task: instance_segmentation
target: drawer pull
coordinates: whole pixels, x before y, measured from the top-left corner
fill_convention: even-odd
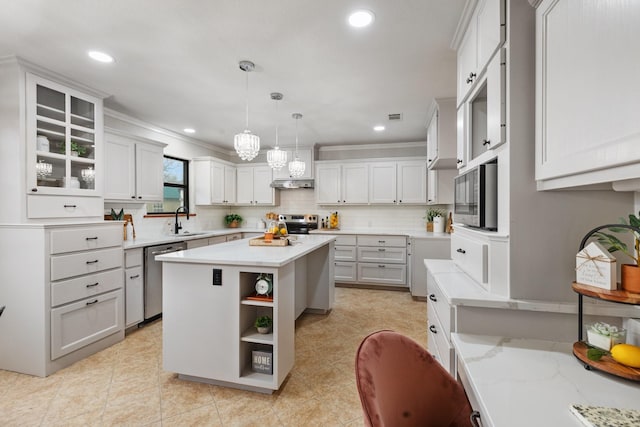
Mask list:
[[[430,324],[429,329],[432,333],[437,334],[437,331],[435,325],[431,325]]]
[[[381,252],[385,252],[385,248],[379,248],[378,251]]]
[[[479,411],[475,410],[470,414],[470,420],[471,424],[475,427],[481,427],[481,424],[478,423],[481,417]]]
[[[387,266],[383,265],[378,265],[379,268],[384,268]]]
[[[88,305],[86,306],[95,304],[100,300],[96,299],[92,301],[89,301],[85,304]]]
[[[429,296],[429,300],[434,301],[432,302],[437,302],[437,297],[436,299],[435,294],[430,294]]]
[[[92,240],[96,240],[98,239],[97,235],[96,237],[88,237],[84,240],[88,241]]]
[[[95,259],[97,260],[90,261],[86,261],[86,263],[87,265],[94,264],[99,262],[99,260]]]
[[[459,248],[455,251],[462,254],[464,254],[467,252],[464,249],[460,248]]]
[[[139,278],[140,276],[140,274],[136,274],[136,275],[131,276],[128,278],[132,279]]]
[[[91,288],[99,285],[99,282],[97,282],[92,284],[88,284],[87,283],[86,288]]]
[[[380,240],[377,242],[383,244],[387,241],[382,240]],[[395,200],[394,201],[395,203]]]
[[[78,206],[74,204],[75,205],[70,205],[66,204],[62,206],[64,206],[64,208],[75,208]]]

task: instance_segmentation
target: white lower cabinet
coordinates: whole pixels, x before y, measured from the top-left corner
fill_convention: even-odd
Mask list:
[[[445,368],[455,377],[456,373],[455,351],[451,343],[451,334],[454,323],[454,309],[445,299],[436,281],[431,273],[427,271],[427,283],[428,301],[427,312],[428,334],[428,349]]]
[[[447,237],[421,238],[411,238],[408,257],[408,265],[410,265],[409,281],[409,285],[412,296],[423,298],[427,297],[427,284],[426,269],[424,263],[424,259],[450,259],[450,249],[451,241],[447,234]]]
[[[343,262],[335,261],[334,276],[336,282],[344,282],[342,283],[357,282],[357,272],[356,268],[357,264],[354,262]]]
[[[358,262],[358,281],[375,284],[380,284],[396,286],[406,286],[406,265],[394,264],[386,264],[364,263]]]
[[[143,248],[134,248],[125,251],[125,326],[130,327],[144,321],[144,281],[143,258]]]

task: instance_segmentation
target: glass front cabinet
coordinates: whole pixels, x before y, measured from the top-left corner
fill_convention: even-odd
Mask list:
[[[102,100],[79,92],[43,78],[27,73],[27,117],[27,194],[53,194],[99,196],[102,192],[102,135],[103,123]]]

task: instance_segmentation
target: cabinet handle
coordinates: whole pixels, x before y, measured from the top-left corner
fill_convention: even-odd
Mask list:
[[[380,240],[377,242],[383,244],[387,241],[382,240]]]
[[[133,195],[132,194],[131,198],[134,199],[137,197]]]
[[[39,190],[36,188],[32,188],[31,190],[32,192],[36,192]]]
[[[88,284],[87,283],[86,288],[91,288],[97,286],[98,286],[99,282],[97,282],[92,284]]]
[[[380,268],[384,268],[387,266],[380,264],[377,266]]]
[[[432,162],[432,159],[428,159],[428,162]]]
[[[74,204],[75,205],[70,205],[66,204],[62,206],[64,206],[64,208],[75,208],[78,206]]]
[[[346,200],[341,201],[344,203],[346,203]]]
[[[476,73],[471,72],[466,80],[467,85],[468,84],[474,81],[475,77],[476,77]]]
[[[378,251],[381,252],[385,252],[386,249],[384,248],[379,248]]]
[[[98,263],[100,261],[96,259],[97,260],[90,261],[86,261],[86,263],[87,265],[92,264]]]
[[[98,239],[97,235],[96,237],[86,237],[85,241],[86,240],[87,241],[92,240],[96,240]]]
[[[463,163],[463,160],[461,159],[457,159],[457,164]]]
[[[128,277],[131,279],[134,279],[140,277],[140,275],[138,274]]]
[[[98,299],[94,299],[96,300],[86,302],[87,307],[89,305],[91,305],[95,304],[99,301]]]
[[[428,202],[431,202],[432,200],[433,199],[428,199]]]
[[[429,328],[430,332],[435,333],[433,334],[437,334],[437,331],[435,325],[430,325]]]
[[[460,248],[459,248],[455,251],[462,254],[464,254],[467,252],[464,249]]]
[[[478,421],[480,420],[481,416],[479,412],[480,411],[474,410],[470,415],[470,420],[471,424],[475,427],[481,427],[481,425]]]
[[[483,143],[482,145],[484,146],[489,145],[491,144],[490,140],[485,139],[484,138]]]
[[[430,294],[429,296],[429,300],[434,301],[432,302],[437,302],[437,297],[436,299],[435,294]]]

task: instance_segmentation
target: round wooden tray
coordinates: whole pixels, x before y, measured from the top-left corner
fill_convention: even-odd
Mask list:
[[[587,352],[590,347],[585,343],[580,341],[573,344],[573,353],[578,359],[584,363],[586,368],[590,368],[591,367],[604,372],[634,381],[640,381],[640,369],[626,366],[617,362],[609,355],[604,355],[600,360],[596,361],[590,360],[587,356]]]

